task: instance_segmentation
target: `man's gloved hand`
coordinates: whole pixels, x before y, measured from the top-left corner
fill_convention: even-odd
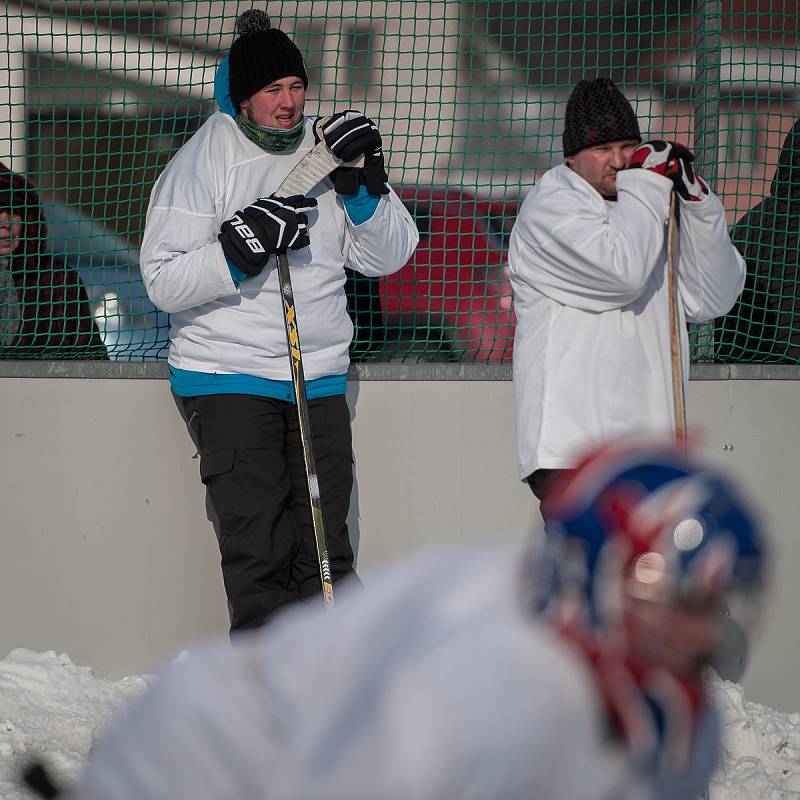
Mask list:
[[[298,250],[309,245],[307,212],[317,206],[317,200],[299,195],[284,198],[271,195],[258,199],[223,223],[218,237],[226,257],[240,270],[251,277],[259,273],[267,263],[269,255],[289,249]]]
[[[709,191],[708,187],[704,180],[695,172],[692,162],[694,158],[693,155],[691,159],[678,158],[680,174],[677,178],[673,178],[676,190],[683,199],[689,201],[697,201],[701,200],[708,195]]]
[[[315,129],[316,137],[324,139],[327,146],[336,157],[344,161],[351,161],[363,154],[365,159],[363,167],[339,167],[331,175],[337,193],[345,195],[357,194],[360,185],[364,184],[371,195],[389,194],[389,190],[386,184],[387,176],[382,148],[382,138],[375,124],[362,113],[352,110],[348,110],[335,115]]]
[[[679,143],[664,141],[649,141],[640,145],[633,153],[629,168],[642,168],[658,173],[672,180],[678,194],[685,200],[698,201],[708,194],[708,188],[703,180],[695,173],[693,165],[694,156],[689,149]]]

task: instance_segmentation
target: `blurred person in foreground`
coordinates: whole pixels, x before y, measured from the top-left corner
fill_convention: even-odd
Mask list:
[[[0,163],[0,358],[14,360],[69,359],[108,359],[107,352],[91,312],[84,286],[78,274],[48,252],[46,223],[37,193],[26,179]]]
[[[513,359],[519,472],[540,502],[544,517],[549,488],[561,470],[573,468],[583,450],[621,434],[665,434],[675,428],[672,374],[667,235],[672,192],[677,194],[676,212],[679,221],[677,274],[683,381],[688,381],[689,347],[686,322],[699,323],[727,313],[742,290],[746,264],[729,240],[723,205],[694,170],[692,153],[683,145],[664,141],[642,142],[638,120],[628,100],[608,77],[578,82],[567,103],[563,137],[564,162],[548,171],[525,198],[510,238],[509,264],[517,322]]]
[[[387,182],[381,136],[375,124],[360,112],[347,110],[320,122],[304,116],[308,80],[301,52],[287,34],[273,26],[265,12],[252,8],[237,17],[237,36],[216,74],[215,92],[219,108],[169,162],[152,191],[142,249],[142,276],[151,301],[171,316],[169,360],[170,385],[199,453],[199,468],[216,528],[232,633],[259,627],[284,605],[321,596],[321,580],[275,254],[285,251],[291,272],[320,496],[333,583],[356,577],[347,521],[353,483],[353,461],[350,414],[345,395],[353,326],[346,311],[345,268],[375,276],[394,272],[405,264],[419,241],[414,221]],[[320,138],[344,162],[365,155],[363,168],[340,167],[304,196],[276,196],[283,181]]]
[[[704,668],[722,642],[720,609],[734,605],[755,609],[766,580],[766,541],[754,511],[727,477],[670,444],[631,442],[606,446],[590,454],[553,488],[550,536],[529,549],[448,550],[417,556],[374,577],[362,591],[343,591],[332,611],[307,606],[286,610],[270,626],[241,638],[238,646],[214,643],[172,666],[135,704],[95,752],[70,797],[82,800],[239,800],[243,798],[416,800],[560,798],[567,800],[696,800],[715,767],[720,727],[704,681]]]

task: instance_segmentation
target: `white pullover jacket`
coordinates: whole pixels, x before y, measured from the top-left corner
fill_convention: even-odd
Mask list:
[[[655,771],[652,759],[636,758],[611,733],[596,678],[583,659],[527,608],[521,553],[479,548],[419,554],[373,577],[368,587],[339,588],[333,610],[299,603],[258,632],[242,636],[234,648],[226,640],[195,650],[161,677],[95,750],[70,800],[483,800],[687,800],[698,797],[713,768],[718,747],[718,716],[709,708],[694,737],[687,768]]]
[[[617,175],[618,201],[607,203],[591,185],[563,164],[548,171],[525,199],[511,235],[509,259],[517,320],[513,362],[519,469],[523,479],[539,468],[570,468],[585,449],[625,433],[663,434],[674,430],[674,420],[667,277],[667,233],[671,180],[643,169],[625,170]],[[743,288],[746,264],[729,240],[722,203],[711,193],[700,201],[678,201],[680,219],[678,277],[684,381],[688,375],[688,336],[685,322],[702,322],[728,312]]]
[[[258,198],[273,194],[298,161],[315,145],[311,120],[307,119],[304,137],[297,149],[283,153],[267,153],[243,135],[232,117],[219,111],[210,117],[169,163],[152,190],[141,254],[141,271],[148,295],[157,307],[171,314],[169,363],[176,368],[213,373],[237,373],[284,381],[291,380],[282,304],[274,255],[261,273],[235,286],[217,237],[222,223]],[[419,241],[415,223],[394,192],[381,198],[373,217],[357,226],[348,219],[341,199],[327,178],[308,194],[318,200],[318,208],[308,212],[310,247],[288,253],[306,380],[345,373],[349,364],[348,349],[352,336],[352,324],[346,311],[345,266],[372,277],[393,273],[406,263]]]

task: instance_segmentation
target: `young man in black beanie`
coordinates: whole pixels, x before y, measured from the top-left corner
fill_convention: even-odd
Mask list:
[[[743,287],[745,265],[728,238],[723,205],[692,168],[693,155],[683,145],[653,140],[643,144],[634,109],[612,81],[603,77],[578,83],[567,103],[563,141],[565,162],[546,172],[524,201],[511,235],[509,259],[517,320],[513,367],[520,474],[540,501],[546,521],[546,501],[553,478],[574,466],[576,454],[600,441],[612,440],[623,433],[674,432],[674,419],[667,276],[667,231],[671,192],[677,192],[680,221],[678,280],[684,377],[688,374],[688,339],[685,322],[702,322],[728,312]]]
[[[201,475],[215,519],[232,632],[259,627],[278,609],[298,599],[319,596],[321,583],[274,253],[286,250],[292,275],[328,553],[334,582],[355,574],[346,521],[353,481],[350,418],[345,396],[352,325],[346,311],[345,267],[372,276],[392,273],[405,264],[419,241],[416,226],[388,184],[378,127],[358,111],[335,114],[320,132],[337,155],[348,161],[364,154],[363,169],[340,169],[305,196],[276,197],[274,191],[316,142],[312,121],[303,115],[308,79],[300,51],[285,33],[273,27],[264,12],[250,10],[238,17],[238,36],[216,74],[216,97],[220,107],[169,163],[153,188],[142,249],[141,270],[148,293],[155,305],[171,314],[169,365],[172,390],[199,451]]]

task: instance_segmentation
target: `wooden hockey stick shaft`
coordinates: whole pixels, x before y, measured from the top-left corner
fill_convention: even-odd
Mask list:
[[[667,277],[669,293],[669,309],[671,364],[675,431],[677,440],[685,446],[687,437],[686,413],[683,365],[679,291],[678,286],[677,239],[677,217],[676,193],[674,189],[671,194],[669,213],[667,240]]]

